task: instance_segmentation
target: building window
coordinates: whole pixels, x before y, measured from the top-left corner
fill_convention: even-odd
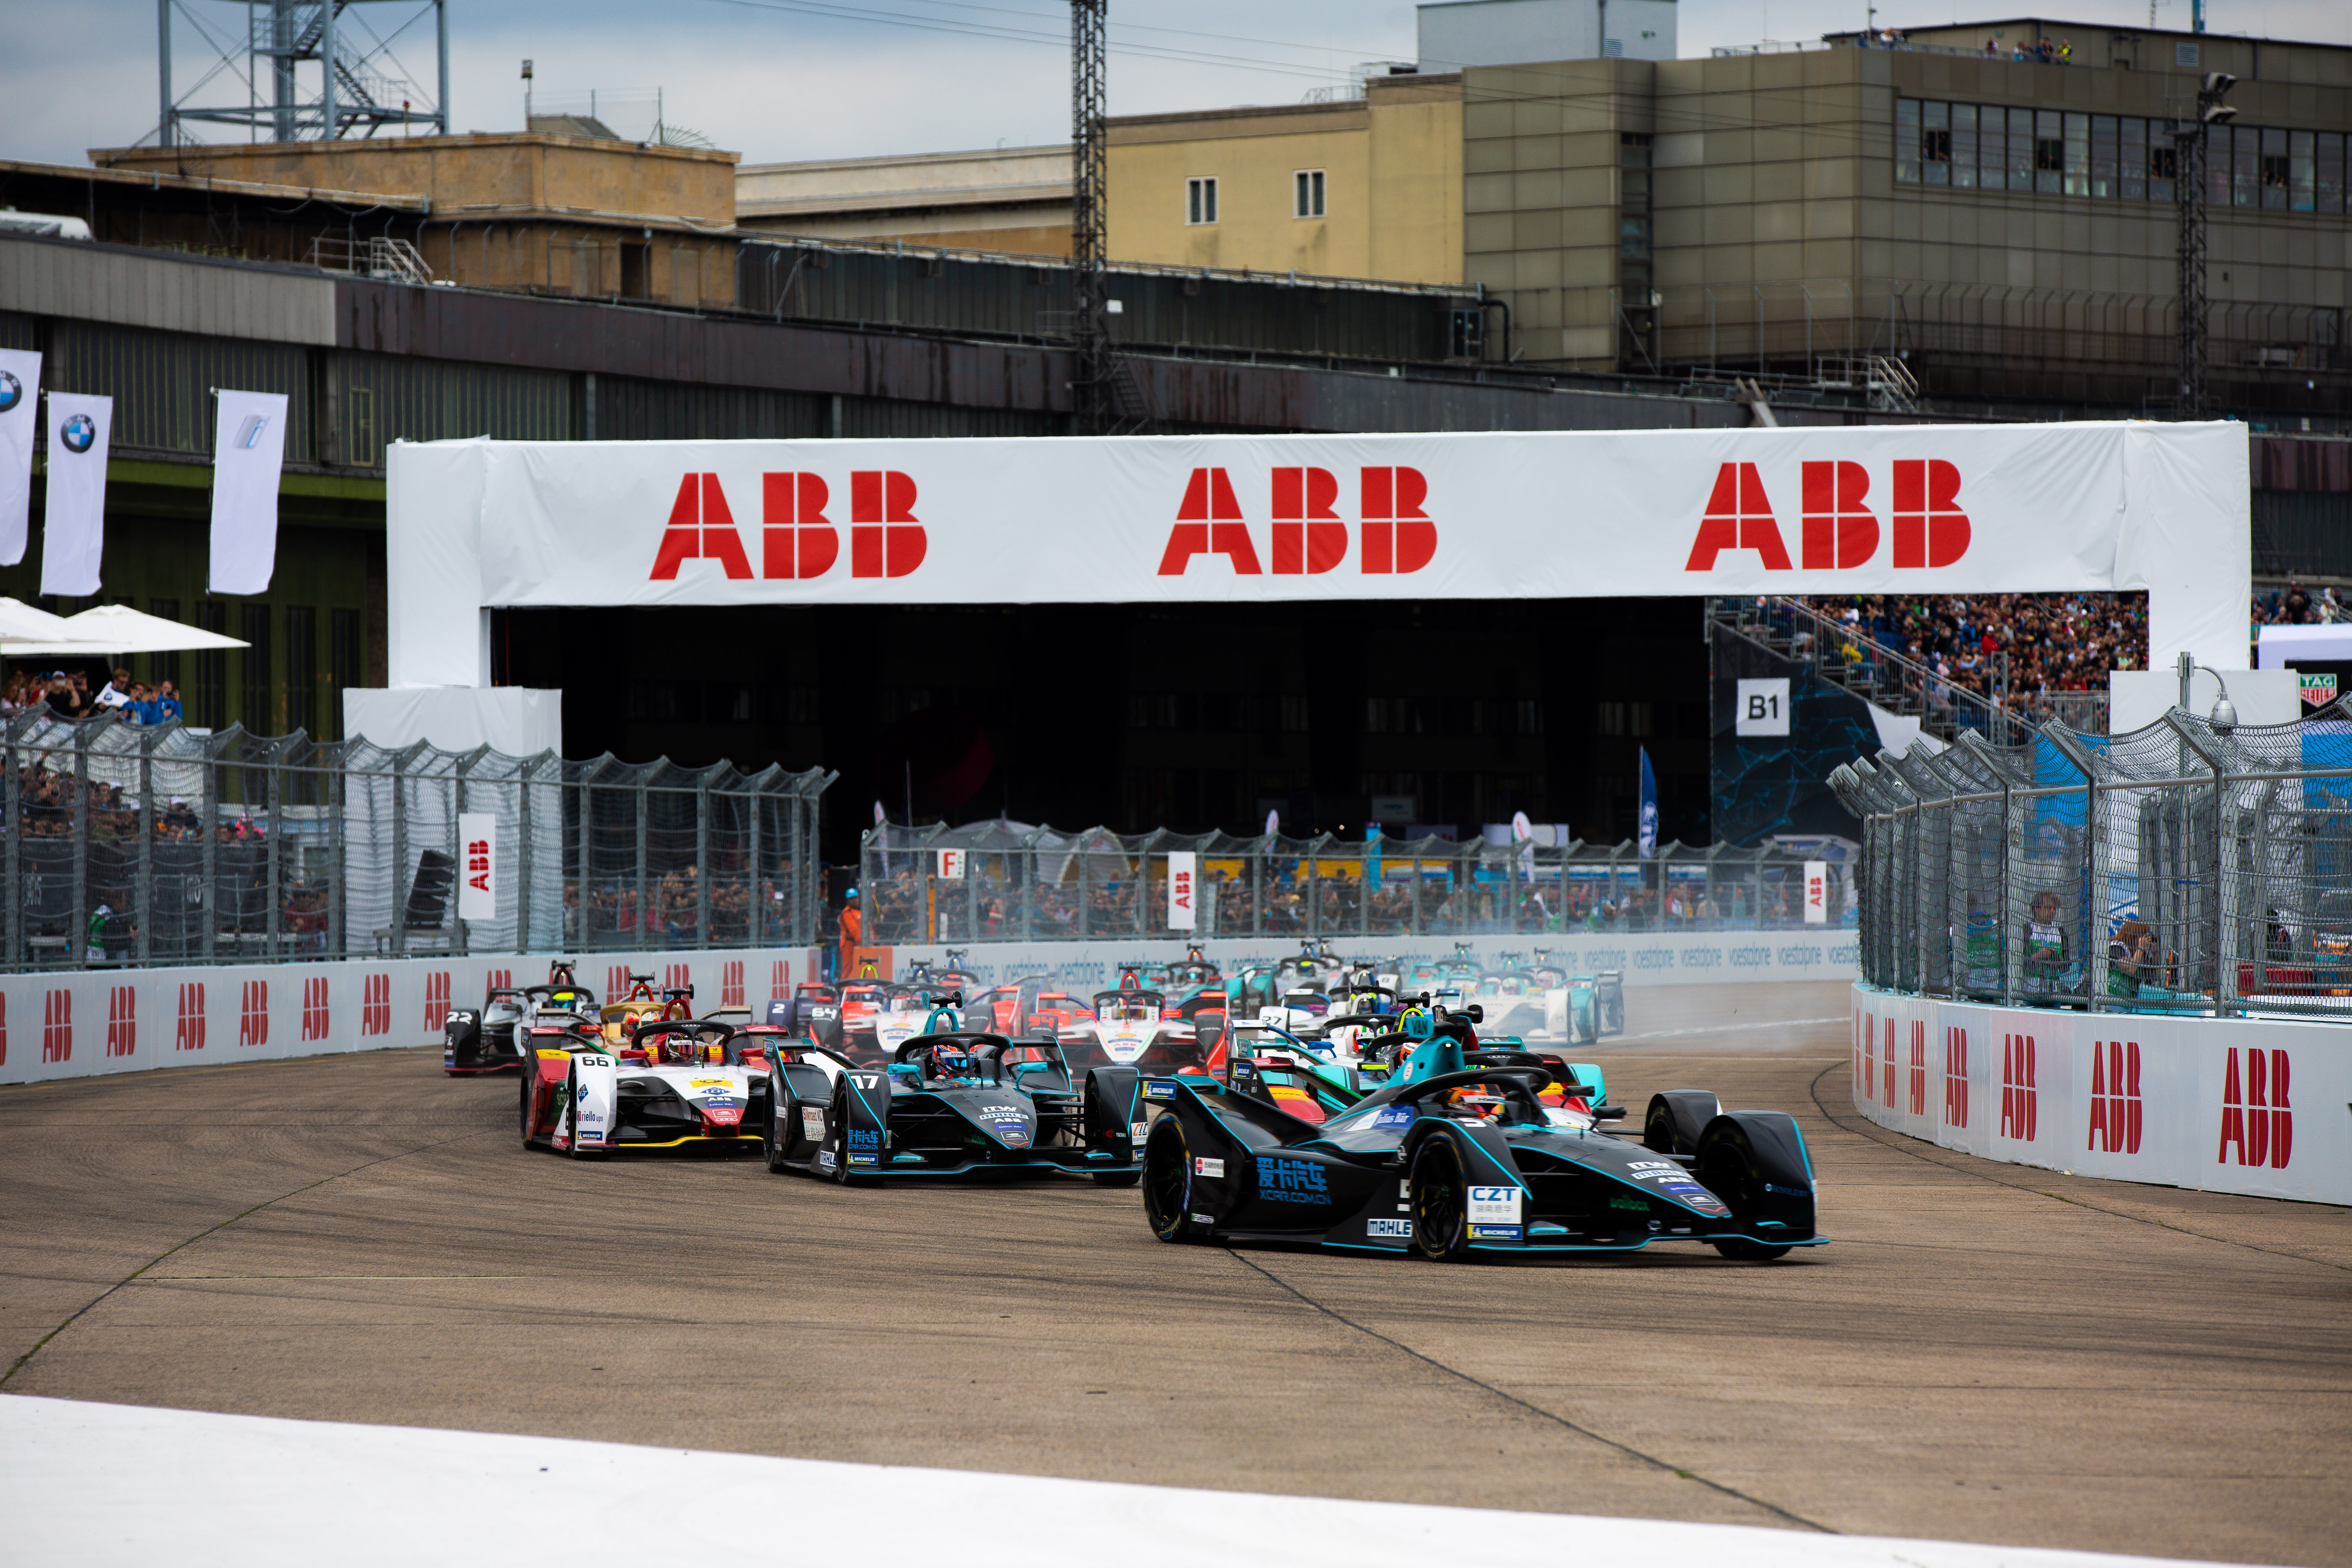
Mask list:
[[[1192,226],[1215,225],[1218,221],[1218,181],[1216,177],[1195,177],[1187,180],[1187,224]]]
[[[226,692],[225,649],[198,650],[193,655],[194,680],[184,697],[184,720],[190,726],[215,727],[223,726]],[[228,631],[226,603],[211,599],[195,605],[194,625],[202,630],[226,636]]]
[[[1295,174],[1294,216],[1299,218],[1320,218],[1326,216],[1326,171],[1318,170],[1299,170]]]
[[[239,654],[240,708],[237,719],[250,735],[273,735],[282,732],[283,723],[273,711],[271,672],[271,606],[265,603],[240,605],[239,636],[250,646]]]
[[[1925,184],[1931,185],[1949,185],[1952,157],[1949,104],[1941,102],[1929,102],[1923,105],[1920,156]]]
[[[289,605],[285,616],[286,651],[285,688],[288,731],[299,729],[314,737],[320,733],[317,718],[318,660],[316,609],[306,605]]]
[[[330,689],[328,713],[320,732],[327,739],[340,739],[342,734],[342,691],[362,685],[361,614],[357,609],[337,608],[330,611],[328,664]]]

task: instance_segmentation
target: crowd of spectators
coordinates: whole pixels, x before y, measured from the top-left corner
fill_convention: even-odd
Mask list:
[[[2315,595],[2297,581],[2282,589],[2257,590],[2252,598],[2249,621],[2254,628],[2268,625],[2306,625],[2336,622],[2352,616],[2352,607],[2338,598],[2335,586],[2324,586]]]
[[[60,670],[46,675],[20,670],[11,674],[0,688],[0,717],[9,717],[36,709],[45,709],[51,717],[62,720],[88,719],[110,710],[131,723],[149,725],[184,720],[184,708],[174,683],[166,679],[155,685],[132,680],[129,669],[117,669],[99,692],[91,693],[85,674]]]
[[[1842,668],[1849,686],[1907,689],[1933,710],[1964,710],[1962,718],[1988,711],[2005,693],[2011,709],[2035,714],[2051,710],[2058,693],[2105,692],[2109,671],[2147,667],[2147,616],[2146,593],[2079,593],[2047,595],[1881,595],[1768,602],[1765,611],[1801,658],[1817,656]]]
[[[17,827],[26,839],[72,837],[77,808],[83,812],[89,836],[96,842],[135,841],[141,831],[142,801],[120,784],[94,779],[78,779],[72,773],[50,769],[46,761],[36,759],[16,772]],[[152,817],[152,832],[158,842],[195,842],[203,837],[203,822],[186,798],[172,796],[159,805]],[[223,844],[261,840],[265,836],[264,824],[244,817],[218,821],[214,835]]]

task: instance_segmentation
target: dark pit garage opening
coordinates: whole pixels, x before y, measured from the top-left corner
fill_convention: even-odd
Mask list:
[[[1704,843],[1709,836],[1707,647],[1701,599],[1632,599],[1181,606],[1141,605],[512,610],[496,614],[492,652],[497,683],[562,689],[566,754],[839,770],[824,811],[825,859],[848,861],[878,799],[895,821],[1008,817],[1068,826],[1255,833],[1276,809],[1286,832],[1360,836],[1368,818],[1394,834],[1420,826],[1465,833],[1518,812],[1612,843],[1635,832],[1639,748],[1647,747],[1659,784],[1662,838]]]

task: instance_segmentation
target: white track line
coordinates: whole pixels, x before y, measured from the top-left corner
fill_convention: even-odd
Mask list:
[[[5,1561],[100,1568],[229,1568],[498,1565],[577,1557],[654,1563],[953,1563],[967,1568],[1102,1560],[1128,1568],[1487,1565],[1556,1568],[1563,1562],[1737,1562],[1744,1568],[2111,1568],[2158,1560],[2084,1552],[1694,1524],[1265,1495],[641,1447],[608,1443],[234,1415],[0,1395],[0,1464],[10,1479]],[[561,1377],[579,1360],[557,1335],[541,1370]],[[1997,1512],[1984,1520],[1989,1533],[2005,1531]]]

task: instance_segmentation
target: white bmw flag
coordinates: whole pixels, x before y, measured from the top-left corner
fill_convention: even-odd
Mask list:
[[[0,350],[0,566],[14,565],[22,562],[27,546],[31,465],[37,416],[41,354],[33,352]]]
[[[289,402],[286,395],[220,390],[217,395],[215,453],[212,508],[209,589],[214,594],[251,595],[266,592],[273,575],[278,497]]]
[[[95,595],[100,588],[104,506],[112,398],[101,395],[51,393],[48,398],[48,454],[44,547],[40,593],[73,596]]]

